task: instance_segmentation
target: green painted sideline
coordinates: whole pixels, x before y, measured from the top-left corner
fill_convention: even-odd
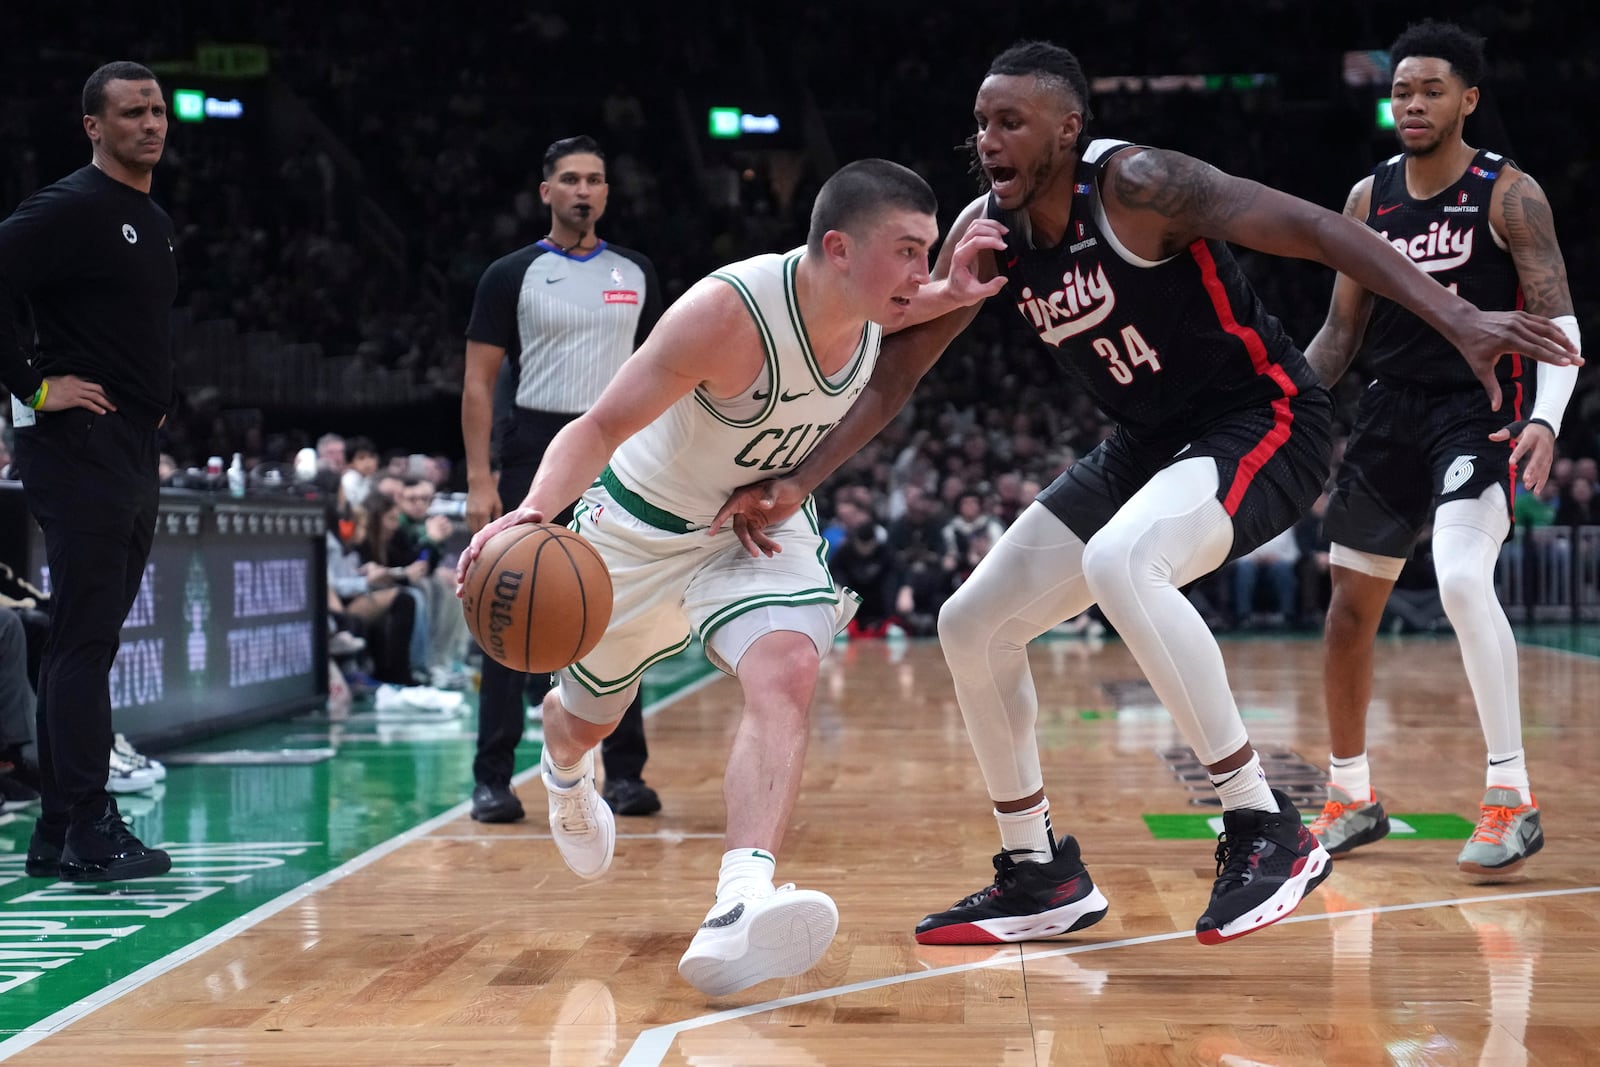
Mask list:
[[[175,869],[165,878],[96,886],[27,878],[22,867],[37,808],[0,816],[0,1039],[23,1032],[151,964],[196,943],[218,929],[434,817],[464,806],[472,788],[475,718],[440,721],[378,717],[369,705],[337,723],[315,714],[232,733],[181,749],[180,753],[334,749],[335,756],[320,762],[267,765],[174,765],[154,793],[125,795],[118,802],[141,838],[172,851]],[[652,670],[645,682],[646,706],[655,710],[715,673],[697,646]],[[535,767],[542,749],[535,733],[517,748],[518,772]]]
[[[1431,840],[1464,840],[1472,834],[1475,824],[1460,816],[1448,813],[1407,813],[1389,815],[1392,836]],[[1143,819],[1153,838],[1162,840],[1195,839],[1214,840],[1222,830],[1222,815],[1186,814],[1143,814]],[[1303,814],[1303,823],[1310,824],[1316,817],[1312,814]]]
[[[1600,624],[1527,624],[1514,627],[1515,636],[1519,644],[1562,651],[1585,657],[1600,659]]]

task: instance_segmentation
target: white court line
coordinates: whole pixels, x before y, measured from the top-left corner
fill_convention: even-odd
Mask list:
[[[550,833],[512,833],[494,832],[475,834],[436,834],[429,837],[429,841],[495,842],[509,840],[553,840]],[[616,833],[616,840],[659,840],[671,843],[686,840],[720,840],[726,837],[724,833],[697,832],[693,833],[668,830],[659,830],[648,833]]]
[[[212,948],[225,942],[326,887],[366,867],[467,812],[470,807],[470,799],[438,815],[235,919],[219,928],[35,1023],[16,1035],[0,1042],[0,1061],[27,1048],[105,1005],[141,987]]]
[[[470,811],[469,799],[280,896],[265,903],[196,940],[61,1009],[0,1042],[0,1060],[8,1059],[98,1009],[145,985],[198,956],[244,932],[332,884],[368,866]],[[651,716],[724,676],[717,671],[644,707],[644,716]],[[519,785],[540,773],[537,765],[515,776],[513,781]],[[718,834],[692,836],[722,837]]]
[[[1023,954],[1021,948],[994,958],[838,986],[733,1009],[657,1027],[641,1032],[622,1060],[621,1067],[657,1067],[681,1033],[805,1003],[949,975],[1003,966],[1018,966],[1040,960],[1194,937],[1192,929],[1164,933]],[[1458,898],[1364,908],[1308,915],[1294,915],[1282,920],[1279,924],[1316,922],[1368,914],[1384,914],[1440,907],[1462,906],[1600,892],[1600,886],[1464,898]]]

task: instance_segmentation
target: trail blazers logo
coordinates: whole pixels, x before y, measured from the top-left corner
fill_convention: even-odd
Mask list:
[[[1018,308],[1034,327],[1045,342],[1056,347],[1069,338],[1098,326],[1109,317],[1115,305],[1115,295],[1105,276],[1103,265],[1097,265],[1091,274],[1084,274],[1082,268],[1075,266],[1072,272],[1064,275],[1062,288],[1046,296],[1035,296],[1031,287],[1024,287]]]
[[[1452,493],[1465,484],[1472,476],[1474,472],[1474,457],[1470,455],[1461,455],[1454,460],[1448,469],[1445,476],[1442,489],[1443,494]]]

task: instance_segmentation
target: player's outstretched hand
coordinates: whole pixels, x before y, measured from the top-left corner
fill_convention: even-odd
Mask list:
[[[1516,441],[1511,457],[1511,465],[1521,472],[1524,487],[1537,495],[1544,487],[1553,463],[1555,448],[1555,436],[1545,423],[1525,419],[1513,422],[1489,435],[1490,440],[1499,442]]]
[[[965,307],[999,293],[1006,284],[1006,277],[998,274],[986,281],[980,279],[980,254],[985,251],[996,254],[1005,250],[1004,234],[1008,231],[1004,225],[993,219],[979,218],[971,223],[954,250],[948,281],[947,292],[957,305]]]
[[[478,530],[460,556],[456,571],[456,594],[459,600],[463,593],[467,574],[472,564],[479,556],[486,542],[505,529],[521,524],[543,522],[543,514],[536,509],[520,507],[498,517]]]
[[[1541,362],[1557,365],[1582,365],[1583,360],[1559,325],[1546,318],[1521,311],[1495,312],[1476,310],[1462,322],[1455,343],[1489,396],[1493,410],[1499,411],[1502,400],[1501,390],[1495,375],[1495,366],[1504,355],[1518,353]]]

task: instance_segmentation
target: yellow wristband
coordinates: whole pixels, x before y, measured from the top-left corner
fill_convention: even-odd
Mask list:
[[[46,401],[48,393],[48,380],[42,380],[40,386],[34,395],[28,402],[29,407],[36,410],[42,409]]]

